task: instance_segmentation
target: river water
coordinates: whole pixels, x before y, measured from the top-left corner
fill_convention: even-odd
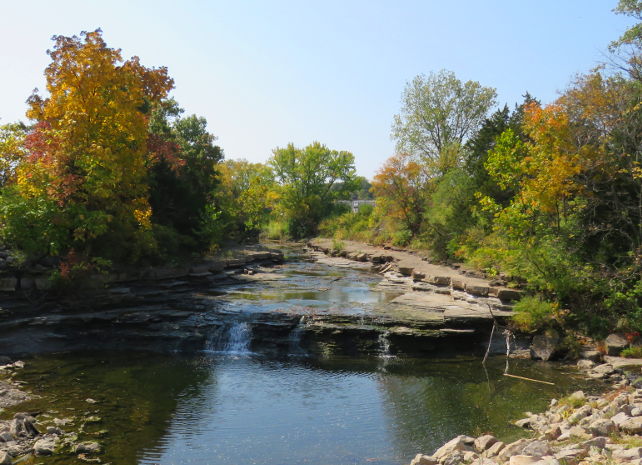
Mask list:
[[[18,377],[30,390],[44,396],[19,407],[18,411],[51,411],[50,418],[71,418],[76,428],[83,423],[81,440],[99,440],[105,447],[101,462],[116,465],[190,464],[207,465],[355,465],[359,464],[406,465],[417,452],[428,453],[457,434],[479,435],[490,431],[507,441],[523,433],[508,422],[522,417],[525,411],[542,411],[550,399],[578,388],[587,388],[586,382],[560,365],[511,360],[510,373],[551,381],[553,386],[504,377],[504,358],[491,358],[485,369],[478,358],[467,356],[444,359],[395,357],[386,352],[385,333],[381,340],[380,356],[309,358],[296,347],[296,335],[292,336],[290,355],[269,356],[251,352],[251,330],[241,318],[225,335],[211,341],[201,353],[152,354],[139,352],[46,354],[29,359]],[[306,307],[319,311],[365,312],[388,301],[390,296],[373,288],[379,278],[356,269],[339,270],[298,261],[277,270],[284,278],[273,281],[241,284],[220,292],[218,309],[236,313]],[[67,464],[81,463],[71,456],[33,459],[32,463]]]

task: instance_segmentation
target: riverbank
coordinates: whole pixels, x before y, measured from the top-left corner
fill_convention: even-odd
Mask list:
[[[79,440],[86,425],[96,421],[98,417],[92,415],[91,408],[95,401],[89,397],[85,401],[87,406],[85,412],[61,412],[56,405],[46,402],[48,410],[22,411],[23,404],[36,400],[38,396],[26,391],[20,382],[14,379],[25,366],[23,361],[18,360],[0,365],[0,412],[8,411],[10,419],[0,420],[0,465],[10,465],[30,455],[37,458],[54,455],[73,454],[81,461],[91,463],[101,461],[94,456],[102,452],[102,445],[93,438],[84,438],[92,440]]]
[[[531,436],[506,444],[491,434],[485,434],[479,437],[457,436],[437,449],[432,455],[418,454],[409,465],[456,465],[460,464],[485,465],[608,465],[624,464],[642,465],[642,381],[639,364],[627,372],[618,367],[632,362],[612,357],[610,363],[596,364],[589,360],[580,360],[576,366],[590,378],[605,380],[610,385],[606,392],[600,395],[588,395],[581,391],[577,391],[567,397],[551,400],[549,409],[539,414],[527,412],[526,417],[515,422],[517,426],[531,431]]]

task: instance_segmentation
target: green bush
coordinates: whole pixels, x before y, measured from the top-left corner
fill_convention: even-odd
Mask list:
[[[264,231],[264,235],[267,239],[274,240],[286,240],[289,236],[289,229],[287,221],[275,220],[271,220],[267,225]]]
[[[633,346],[626,348],[622,351],[620,355],[623,357],[630,358],[642,358],[642,346]]]
[[[559,320],[560,312],[557,303],[550,302],[543,300],[538,296],[526,296],[514,305],[514,314],[512,319],[514,323],[520,330],[528,332],[535,332],[539,330],[553,326]]]

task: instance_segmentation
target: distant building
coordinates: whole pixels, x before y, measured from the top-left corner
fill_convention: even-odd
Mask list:
[[[375,200],[338,200],[337,203],[346,205],[350,207],[353,213],[357,213],[362,205],[370,205],[375,206]]]

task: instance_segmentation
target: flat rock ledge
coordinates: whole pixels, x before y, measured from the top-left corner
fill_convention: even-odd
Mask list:
[[[332,240],[319,238],[309,241],[307,245],[315,259],[320,262],[335,266],[351,266],[350,263],[367,262],[371,263],[371,270],[380,274],[383,278],[376,288],[380,290],[399,294],[390,303],[390,317],[402,319],[406,317],[419,321],[431,322],[432,327],[458,331],[489,332],[494,320],[502,323],[512,315],[513,301],[521,297],[521,293],[516,290],[494,286],[492,282],[481,278],[462,274],[451,268],[431,264],[410,252],[388,250],[356,242],[344,241],[341,251],[334,250]]]
[[[431,455],[418,454],[409,465],[615,465],[619,464],[642,465],[642,378],[625,374],[611,363],[596,364],[589,360],[580,360],[577,367],[592,378],[605,380],[614,384],[607,392],[598,396],[587,395],[581,390],[561,399],[553,399],[547,411],[539,414],[526,413],[526,417],[515,422],[517,426],[532,431],[532,436],[507,444],[490,434],[475,438],[463,435],[454,438],[439,448]]]

